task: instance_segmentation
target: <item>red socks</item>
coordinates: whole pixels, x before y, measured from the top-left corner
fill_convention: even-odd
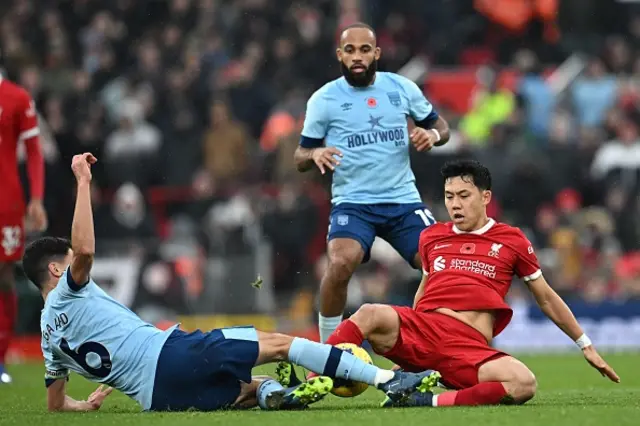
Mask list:
[[[497,405],[508,395],[502,383],[498,382],[483,382],[469,388],[456,391],[450,391],[437,395],[436,406],[465,406],[488,405]]]
[[[361,331],[357,325],[352,321],[347,319],[342,322],[331,335],[325,343],[334,346],[341,343],[351,343],[359,346],[362,345],[364,338]]]
[[[5,364],[5,358],[13,334],[17,311],[17,297],[14,290],[10,290],[12,291],[0,292],[0,364]]]

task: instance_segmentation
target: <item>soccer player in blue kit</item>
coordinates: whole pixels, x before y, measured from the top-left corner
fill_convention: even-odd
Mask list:
[[[416,374],[384,370],[368,364],[349,353],[331,346],[281,334],[261,332],[252,327],[238,327],[186,333],[175,326],[164,332],[144,322],[134,313],[107,295],[90,277],[95,250],[95,241],[90,189],[91,181],[91,165],[97,161],[93,154],[74,155],[72,168],[77,180],[77,195],[70,242],[61,238],[45,237],[32,242],[25,250],[23,265],[26,275],[40,290],[45,301],[41,317],[41,344],[46,366],[47,405],[50,411],[89,411],[99,409],[114,387],[135,400],[146,410],[161,411],[180,411],[194,408],[205,412],[225,408],[250,408],[257,405],[264,409],[292,409],[303,408],[323,398],[332,388],[332,377],[364,382],[377,387],[393,400],[401,400],[424,385],[431,385],[436,375],[431,371]],[[286,360],[328,377],[318,377],[306,383],[287,388],[268,377],[251,377],[252,367],[266,363]],[[66,381],[70,371],[102,385],[84,401],[74,400],[66,394]]]
[[[348,283],[357,266],[367,261],[375,237],[379,236],[388,242],[416,269],[422,268],[417,246],[421,231],[436,221],[421,200],[410,165],[409,148],[412,143],[418,151],[426,151],[449,141],[449,125],[436,112],[415,83],[400,75],[376,71],[381,52],[376,43],[376,35],[369,25],[360,23],[349,26],[342,32],[337,54],[342,70],[343,77],[330,82],[314,93],[308,102],[300,144],[295,153],[295,161],[299,171],[304,172],[316,165],[324,175],[328,169],[333,171],[332,194],[332,207],[328,237],[328,267],[321,282],[319,328],[323,343],[341,322],[346,301]],[[410,134],[407,123],[408,116],[412,118],[416,126]]]

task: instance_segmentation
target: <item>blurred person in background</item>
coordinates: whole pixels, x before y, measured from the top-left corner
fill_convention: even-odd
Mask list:
[[[221,100],[217,100],[210,106],[210,125],[204,136],[203,147],[203,154],[205,169],[219,186],[239,185],[245,179],[252,150],[250,136],[243,124],[234,119],[227,103]]]
[[[573,106],[576,111],[578,121],[581,126],[593,127],[601,125],[605,118],[607,111],[615,104],[617,97],[617,83],[614,77],[608,74],[602,60],[596,57],[591,59],[583,76],[574,83],[571,94],[572,96]]]
[[[514,111],[515,106],[515,98],[512,92],[505,88],[499,85],[497,68],[485,66],[478,69],[477,73],[477,77],[479,85],[472,97],[470,110],[460,123],[460,129],[472,144],[483,146],[490,135],[491,129],[493,125],[504,123]]]
[[[139,185],[145,186],[151,183],[162,142],[162,136],[157,128],[145,120],[142,104],[133,99],[126,99],[120,106],[119,126],[106,140],[104,150],[105,164],[109,185],[117,185],[129,181]]]

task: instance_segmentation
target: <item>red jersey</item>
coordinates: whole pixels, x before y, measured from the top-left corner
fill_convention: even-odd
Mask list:
[[[24,213],[25,204],[18,166],[17,149],[19,143],[39,135],[39,131],[36,112],[34,103],[26,90],[0,76],[0,213]]]
[[[510,322],[513,312],[504,300],[515,274],[528,282],[542,276],[538,261],[531,244],[520,229],[490,220],[483,228],[470,232],[459,231],[452,223],[437,223],[425,229],[420,235],[419,248],[423,266],[423,272],[429,276],[424,293],[415,309],[419,311],[430,311],[439,308],[447,308],[458,311],[492,310],[496,316],[493,335],[498,335]]]

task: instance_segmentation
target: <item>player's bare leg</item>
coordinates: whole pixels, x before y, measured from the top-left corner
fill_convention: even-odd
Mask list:
[[[17,308],[17,303],[15,291],[15,286],[14,265],[11,263],[0,263],[0,384],[6,383],[10,383],[12,380],[8,373],[4,370],[5,359],[13,333]]]
[[[500,382],[503,386],[507,395],[501,402],[508,403],[523,404],[535,396],[537,388],[537,382],[535,376],[527,366],[516,358],[509,356],[504,356],[497,359],[491,360],[483,364],[478,371],[478,379],[480,383]]]
[[[364,258],[364,252],[359,242],[348,238],[337,238],[330,241],[328,245],[328,265],[320,284],[320,306],[319,325],[321,342],[325,342],[326,340],[342,321],[343,313],[346,304],[348,284],[355,270]]]
[[[509,356],[503,356],[485,363],[478,369],[478,384],[464,389],[445,392],[435,396],[431,392],[421,393],[417,392],[410,396],[404,405],[417,406],[470,406],[508,404],[523,404],[534,397],[537,387],[535,376],[521,361]],[[398,404],[385,401],[382,406],[393,406]]]

